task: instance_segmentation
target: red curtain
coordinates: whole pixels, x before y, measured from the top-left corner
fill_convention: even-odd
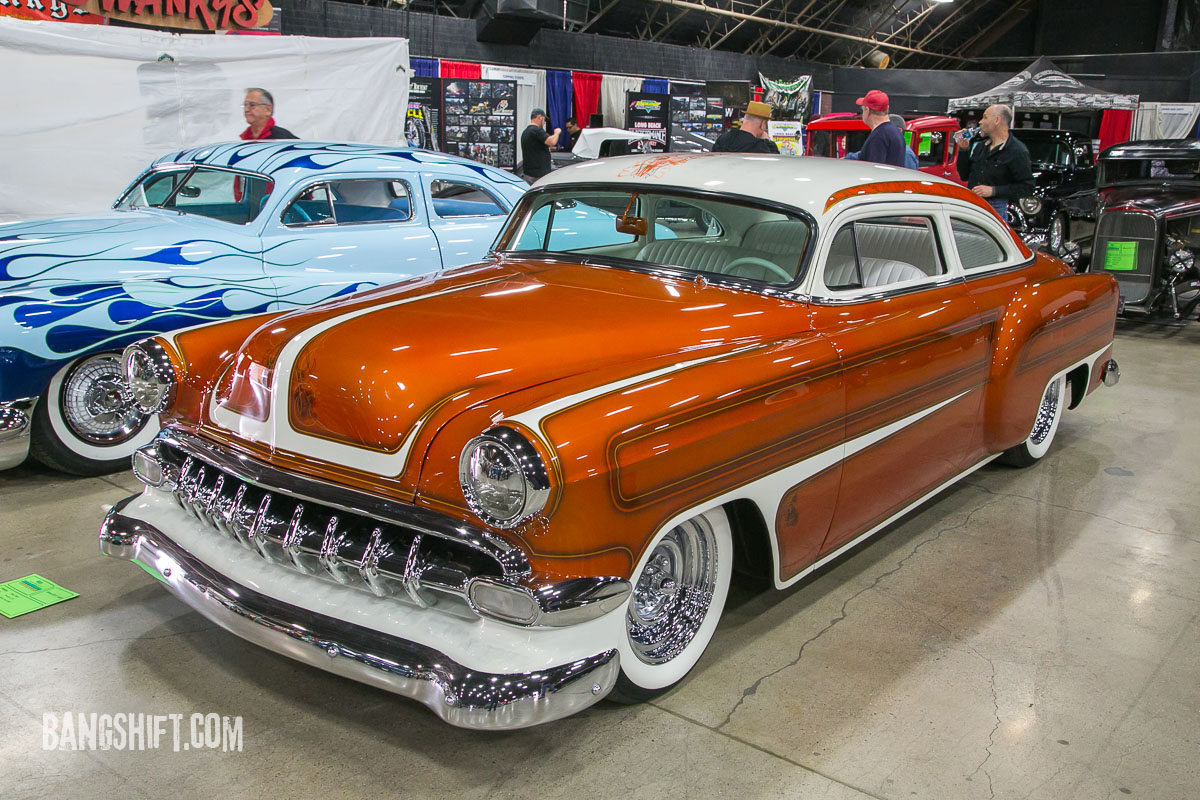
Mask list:
[[[1134,112],[1130,110],[1114,110],[1105,110],[1102,116],[1099,135],[1099,147],[1101,151],[1110,146],[1128,141],[1132,124]]]
[[[480,63],[454,61],[442,59],[440,63],[440,77],[446,78],[465,79],[481,79],[481,67]]]
[[[587,127],[590,117],[598,111],[601,89],[602,75],[593,73],[573,72],[572,76],[574,95],[574,111],[578,124],[582,127]]]

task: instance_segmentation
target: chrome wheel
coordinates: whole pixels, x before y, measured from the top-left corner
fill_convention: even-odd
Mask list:
[[[656,665],[665,663],[676,657],[692,642],[706,617],[713,598],[717,580],[718,559],[716,539],[711,523],[701,515],[674,528],[656,544],[635,586],[627,617],[627,632],[633,652],[644,663]]]
[[[1053,431],[1059,416],[1059,407],[1061,400],[1060,391],[1060,381],[1052,381],[1047,387],[1043,395],[1029,440],[1034,445],[1041,445]]]
[[[1063,251],[1063,247],[1066,240],[1066,223],[1064,219],[1061,215],[1055,215],[1051,221],[1048,236],[1048,243],[1051,253],[1057,255]]]
[[[64,380],[59,399],[62,417],[73,434],[86,442],[103,446],[118,444],[137,434],[145,424],[146,416],[135,407],[121,371],[120,358],[106,353],[81,360]]]

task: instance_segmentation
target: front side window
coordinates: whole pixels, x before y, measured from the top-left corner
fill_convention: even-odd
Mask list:
[[[922,216],[892,216],[858,220],[842,226],[832,241],[823,274],[826,287],[835,290],[878,289],[901,285],[944,274],[946,269],[939,256],[933,223],[930,218]]]
[[[947,140],[945,131],[930,131],[921,133],[918,140],[918,161],[920,167],[926,167],[939,166],[944,163]]]
[[[663,267],[785,286],[797,280],[812,231],[809,222],[798,214],[760,207],[746,201],[616,189],[588,190],[564,187],[528,195],[514,213],[514,217],[498,242],[496,250],[513,253],[548,253],[653,268]]]
[[[489,193],[470,183],[439,179],[431,182],[430,187],[431,204],[436,215],[441,218],[447,218],[473,216],[501,216],[507,214],[506,209]]]
[[[150,172],[122,198],[116,207],[123,209],[146,207],[163,208],[244,225],[256,218],[269,197],[274,185],[270,179],[255,175],[199,166],[177,169]]]
[[[334,220],[333,211],[328,188],[325,183],[321,183],[303,189],[289,205],[282,216],[283,223],[289,226],[323,224],[332,224]]]

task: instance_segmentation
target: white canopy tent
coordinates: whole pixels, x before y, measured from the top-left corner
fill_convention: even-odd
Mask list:
[[[174,149],[236,139],[245,128],[241,105],[246,87],[265,87],[275,95],[277,123],[303,138],[370,142],[384,144],[403,143],[409,80],[408,41],[403,39],[180,35],[142,29],[79,25],[0,18],[0,73],[30,78],[8,81],[4,114],[0,114],[0,136],[6,145],[0,156],[0,221],[106,210],[121,190],[155,158]]]

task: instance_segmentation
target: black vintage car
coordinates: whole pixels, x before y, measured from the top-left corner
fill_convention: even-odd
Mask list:
[[[1080,253],[1078,246],[1071,246],[1071,221],[1076,220],[1094,220],[1096,212],[1096,168],[1091,140],[1078,133],[1064,130],[1021,129],[1011,132],[1029,149],[1035,182],[1035,193],[1010,206],[1010,221],[1013,227],[1031,247],[1044,249],[1073,264],[1078,261]]]
[[[1090,271],[1108,273],[1117,279],[1120,291],[1119,311],[1122,315],[1181,322],[1191,317],[1200,302],[1200,275],[1195,258],[1200,248],[1200,140],[1133,141],[1107,148],[1099,158],[1100,201]]]

